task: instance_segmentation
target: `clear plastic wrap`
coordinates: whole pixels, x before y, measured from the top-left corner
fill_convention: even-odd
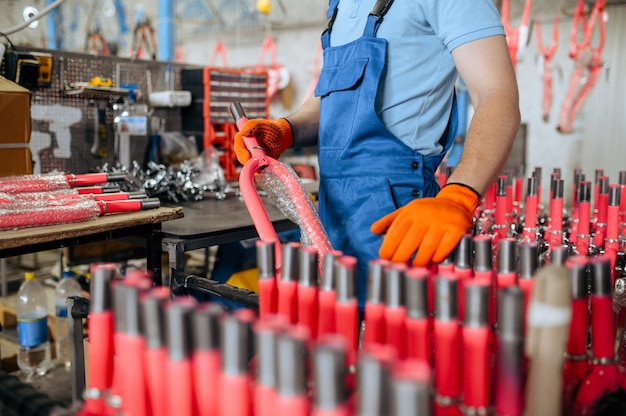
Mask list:
[[[11,193],[34,192],[52,191],[62,189],[69,189],[70,187],[67,178],[64,174],[55,173],[53,174],[31,175],[13,176],[0,178],[0,192]]]
[[[69,203],[61,203],[53,205],[37,206],[30,204],[22,204],[21,207],[14,205],[9,209],[0,208],[0,229],[13,229],[84,221],[98,217],[101,213],[100,205],[95,201],[87,199],[74,199]]]
[[[301,241],[302,245],[316,248],[321,259],[325,253],[331,251],[332,247],[327,234],[322,225],[316,210],[310,198],[301,183],[296,173],[290,165],[277,161],[273,161],[260,172],[255,178],[257,185],[266,192],[281,212],[298,225],[301,231]]]

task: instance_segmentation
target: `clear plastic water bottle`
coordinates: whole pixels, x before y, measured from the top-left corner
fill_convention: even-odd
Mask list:
[[[69,340],[68,313],[66,299],[72,296],[81,296],[81,287],[71,271],[63,271],[61,280],[57,284],[55,291],[55,305],[56,327],[56,356],[57,362],[67,367],[70,366],[70,349]]]
[[[25,273],[25,279],[18,291],[16,305],[18,340],[18,352],[17,357],[18,367],[27,375],[43,375],[51,368],[51,358],[47,322],[47,298],[43,287],[35,278],[35,273]]]

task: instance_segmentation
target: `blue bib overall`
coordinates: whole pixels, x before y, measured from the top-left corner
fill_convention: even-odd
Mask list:
[[[406,146],[384,126],[376,113],[375,104],[378,89],[385,70],[387,51],[387,40],[376,37],[376,32],[391,1],[380,1],[369,16],[362,36],[356,40],[341,46],[330,46],[330,35],[339,0],[331,0],[328,15],[330,19],[328,28],[322,35],[324,65],[314,95],[321,97],[318,144],[318,153],[320,172],[319,215],[334,248],[357,258],[357,296],[362,309],[366,298],[368,262],[377,256],[383,238],[370,232],[371,224],[385,215],[417,198],[434,196],[439,190],[434,174],[453,141],[457,123],[456,100],[453,104],[447,129],[440,141],[445,148],[441,154],[426,156]]]

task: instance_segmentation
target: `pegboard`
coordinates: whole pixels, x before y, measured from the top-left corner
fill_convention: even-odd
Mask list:
[[[137,104],[148,104],[149,92],[170,89],[180,89],[180,64],[77,53],[39,49],[28,49],[33,52],[51,53],[53,57],[52,83],[50,87],[32,90],[31,105],[32,128],[30,146],[33,156],[35,173],[45,173],[54,170],[77,173],[85,173],[103,165],[116,163],[114,143],[114,116],[113,105],[123,97],[117,95],[104,93],[92,94],[83,93],[72,95],[67,93],[66,87],[75,83],[86,82],[97,76],[111,78],[115,87],[131,84],[136,86]],[[144,158],[150,135],[157,132],[151,130],[151,126],[159,119],[163,120],[165,131],[179,131],[181,125],[180,108],[157,108],[149,110],[147,121],[148,131],[146,136],[130,136],[130,158],[143,164]],[[107,156],[103,158],[95,157],[90,152],[98,127],[98,104],[106,108]]]

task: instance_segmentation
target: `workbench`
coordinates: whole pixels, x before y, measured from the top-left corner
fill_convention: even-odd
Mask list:
[[[135,212],[113,214],[102,216],[86,221],[20,229],[0,231],[0,258],[8,257],[41,251],[133,236],[145,238],[147,248],[147,269],[152,271],[155,282],[161,282],[161,231],[162,223],[183,217],[183,207],[161,207],[160,208]]]
[[[185,214],[183,218],[178,219],[164,223],[161,229],[162,239],[162,250],[168,253],[171,274],[184,272],[185,261],[184,256],[185,252],[257,237],[259,237],[243,199],[235,195],[228,195],[225,200],[209,199],[181,204]],[[262,201],[274,228],[278,232],[296,229],[297,225],[288,219],[272,202],[268,197],[261,197]]]

